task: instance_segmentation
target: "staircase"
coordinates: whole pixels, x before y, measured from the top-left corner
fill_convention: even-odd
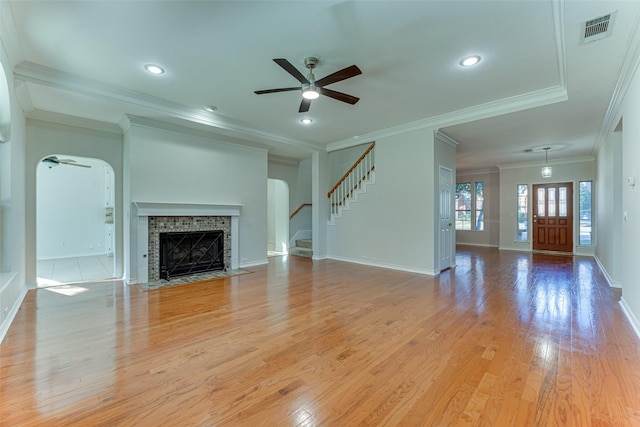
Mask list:
[[[301,240],[296,240],[296,246],[289,249],[289,254],[292,255],[309,258],[312,258],[313,254],[312,247],[312,239],[303,239]]]
[[[375,164],[374,153],[375,141],[332,188],[327,195],[330,199],[331,215],[329,223],[333,224],[334,219],[342,216],[342,212],[349,209],[349,204],[357,201],[359,194],[365,193],[367,185],[375,183]]]

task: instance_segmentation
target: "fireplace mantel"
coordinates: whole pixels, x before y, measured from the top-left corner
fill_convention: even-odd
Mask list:
[[[134,249],[136,268],[132,270],[137,273],[137,277],[130,277],[129,283],[147,283],[149,279],[148,259],[149,237],[149,217],[164,216],[181,216],[201,217],[218,216],[231,218],[231,262],[230,269],[239,269],[239,216],[243,205],[229,204],[199,204],[177,203],[139,202],[132,202],[132,217],[135,218],[133,236],[137,236],[135,240],[136,245]]]
[[[242,205],[220,204],[199,204],[167,203],[145,202],[133,202],[137,209],[137,216],[224,216],[239,217]]]

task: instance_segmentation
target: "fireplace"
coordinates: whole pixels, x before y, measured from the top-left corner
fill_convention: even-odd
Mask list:
[[[130,260],[130,275],[124,277],[128,284],[143,283],[160,279],[160,235],[166,233],[209,232],[222,231],[224,244],[222,267],[233,270],[239,268],[239,221],[242,205],[231,205],[211,204],[207,205],[193,204],[134,202],[132,206],[132,216],[138,220],[132,222],[132,236],[136,236],[132,249],[135,255]]]
[[[225,269],[224,256],[224,232],[220,230],[213,231],[160,233],[159,237],[160,249],[160,277],[166,280],[178,276]]]

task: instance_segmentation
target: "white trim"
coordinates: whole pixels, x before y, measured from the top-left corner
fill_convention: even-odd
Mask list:
[[[107,84],[33,63],[24,61],[14,68],[14,80],[61,89],[69,90],[75,93],[91,96],[103,100],[115,100],[150,109],[192,123],[208,126],[221,131],[229,131],[250,141],[267,142],[276,142],[314,150],[323,150],[320,145],[298,140],[291,139],[251,128],[235,120],[213,113],[208,112],[200,108],[190,107],[176,102]]]
[[[613,281],[608,272],[604,266],[601,262],[597,255],[593,255],[596,262],[608,283],[609,286],[613,288],[621,289],[623,285],[619,282]]]
[[[143,283],[148,283],[148,216],[226,216],[231,217],[231,261],[230,269],[239,269],[239,217],[241,209],[244,205],[230,204],[198,204],[139,202],[133,202],[132,215],[138,218],[137,224],[136,241],[137,251],[135,255],[137,265],[135,269],[137,273],[137,278],[129,278],[126,284]]]
[[[555,86],[553,87],[511,97],[428,118],[418,121],[388,128],[347,139],[330,143],[326,146],[328,152],[334,151],[359,145],[371,140],[378,140],[411,131],[429,128],[437,129],[441,128],[520,111],[552,104],[568,100],[567,88],[563,86]]]
[[[457,148],[460,144],[459,142],[445,133],[438,129],[435,133],[435,137],[442,142],[443,142],[455,148]]]
[[[509,164],[497,165],[498,170],[517,169],[527,167],[537,167],[542,166],[546,164],[553,165],[558,165],[578,163],[591,162],[595,161],[595,157],[586,156],[581,157],[576,157],[571,159],[551,161],[546,162],[542,161],[529,162]]]
[[[479,247],[498,248],[499,250],[499,245],[495,244],[481,243],[468,243],[464,242],[456,241],[456,246],[474,246]],[[461,230],[456,230],[459,231],[463,231]]]
[[[240,264],[239,268],[246,268],[260,266],[268,264],[268,259],[264,259],[256,261],[247,262]]]
[[[632,328],[636,334],[640,340],[640,323],[623,297],[621,297],[619,303]]]
[[[329,259],[345,262],[368,266],[395,270],[407,272],[412,273],[423,274],[431,276],[436,276],[440,274],[440,270],[436,271],[437,270],[423,269],[410,267],[394,264],[375,262],[365,261],[358,259],[353,259],[353,258],[328,255],[325,259]],[[315,257],[312,259],[324,259]]]
[[[622,103],[633,78],[640,64],[640,31],[638,28],[640,25],[640,12],[636,17],[631,36],[629,37],[626,52],[624,56],[624,60],[609,103],[593,147],[592,154],[595,158],[613,126],[620,107]]]
[[[119,125],[106,122],[99,121],[73,116],[35,109],[27,110],[25,114],[28,119],[76,127],[113,134],[122,135],[124,130]]]
[[[0,345],[5,337],[19,310],[21,305],[25,298],[29,289],[25,286],[22,286],[19,296],[14,303],[3,322],[0,328]],[[14,275],[11,280],[15,280],[15,275]]]

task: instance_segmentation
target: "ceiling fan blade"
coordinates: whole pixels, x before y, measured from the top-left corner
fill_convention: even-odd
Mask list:
[[[362,74],[362,72],[356,65],[352,65],[322,78],[322,79],[315,81],[316,86],[323,86],[338,82],[358,75]]]
[[[340,101],[351,104],[352,105],[356,104],[359,100],[357,97],[340,92],[325,88],[321,87],[320,92],[321,94]]]
[[[283,58],[277,58],[272,60],[279,65],[286,71],[299,81],[300,83],[304,84],[308,84],[310,83],[306,77],[294,66],[287,60]]]
[[[299,90],[301,90],[301,87],[297,86],[299,87],[279,88],[275,89],[263,90],[254,91],[255,94],[265,94],[281,92]]]
[[[91,168],[91,166],[77,163],[75,160],[71,159],[57,159],[57,163],[60,164],[68,165],[73,166],[83,167],[87,168]]]
[[[311,100],[303,98],[300,105],[299,109],[299,113],[301,113],[308,112],[311,104]]]

